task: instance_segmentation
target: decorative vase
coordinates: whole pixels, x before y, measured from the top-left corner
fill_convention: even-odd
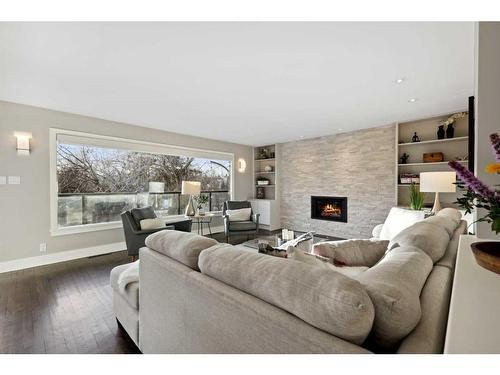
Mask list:
[[[446,134],[447,138],[453,138],[454,136],[454,129],[455,131],[453,124],[454,123],[452,123],[448,125],[446,130]]]
[[[266,165],[264,168],[265,172],[272,172],[273,169],[271,165]]]
[[[471,244],[471,248],[477,263],[482,267],[486,269],[495,273],[500,274],[500,242],[488,241],[490,242],[476,242]]]
[[[437,135],[437,139],[444,139],[445,135],[444,125],[440,125],[438,128]]]

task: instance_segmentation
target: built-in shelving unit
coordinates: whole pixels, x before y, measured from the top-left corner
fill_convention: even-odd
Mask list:
[[[254,161],[253,165],[254,175],[254,192],[251,200],[253,211],[260,214],[260,223],[263,228],[271,230],[275,230],[280,228],[280,203],[278,194],[279,182],[278,176],[279,170],[279,145],[273,144],[254,148]],[[258,179],[267,179],[268,185],[257,185]]]
[[[406,206],[409,204],[408,193],[410,184],[406,183],[401,183],[400,176],[406,173],[417,174],[418,176],[421,172],[434,171],[450,171],[447,161],[456,160],[462,163],[467,167],[469,162],[466,159],[468,155],[468,143],[469,139],[468,128],[468,117],[457,120],[454,125],[455,130],[453,138],[437,139],[438,124],[454,113],[449,113],[442,116],[396,124],[396,166],[397,176],[396,187],[397,201],[399,206]],[[445,160],[439,162],[423,162],[423,153],[437,153],[442,152]],[[458,196],[458,193],[441,193],[441,202],[445,205],[452,205]],[[434,197],[434,193],[426,193],[425,202],[428,206],[432,204]],[[401,158],[405,152],[410,156],[406,164],[401,163]],[[412,142],[412,137],[416,131],[421,142]]]

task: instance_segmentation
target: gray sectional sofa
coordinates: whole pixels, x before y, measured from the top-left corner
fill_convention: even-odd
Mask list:
[[[385,255],[373,266],[356,277],[350,278],[339,273],[289,259],[283,259],[256,253],[249,248],[218,243],[212,239],[188,233],[169,231],[155,233],[146,239],[146,246],[140,250],[140,281],[137,325],[133,324],[134,311],[123,296],[115,296],[116,302],[115,309],[118,320],[127,319],[127,324],[133,326],[137,344],[143,353],[396,353],[442,353],[446,327],[453,274],[459,236],[465,231],[466,225],[458,211],[446,208],[436,216],[410,225],[391,238]]]

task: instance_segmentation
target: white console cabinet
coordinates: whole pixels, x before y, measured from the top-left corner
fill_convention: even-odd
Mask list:
[[[260,213],[260,220],[259,220],[261,228],[271,230],[276,230],[281,228],[280,223],[280,212],[279,201],[275,200],[259,199],[250,200],[252,207],[254,213]]]

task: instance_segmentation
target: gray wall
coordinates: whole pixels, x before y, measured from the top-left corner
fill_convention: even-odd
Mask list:
[[[500,183],[500,179],[497,175],[485,174],[484,169],[486,165],[495,161],[494,157],[489,146],[489,134],[500,131],[500,22],[480,22],[476,30],[476,133],[475,145],[476,151],[475,170],[478,177],[490,186]],[[491,230],[491,226],[486,223],[479,223],[476,228],[477,235],[481,238],[489,238],[500,239],[500,235],[495,235]]]
[[[49,208],[49,128],[53,127],[146,141],[234,153],[235,161],[242,156],[247,162],[247,169],[245,173],[240,173],[235,170],[235,199],[247,199],[252,193],[253,180],[251,167],[252,163],[252,147],[188,136],[103,120],[0,101],[0,176],[12,175],[21,176],[21,185],[0,185],[0,214],[2,218],[0,228],[0,261],[4,261],[40,255],[39,243],[47,242],[47,252],[52,253],[113,243],[123,241],[122,229],[117,229],[54,237],[49,234],[50,221]],[[18,156],[16,152],[16,141],[14,131],[32,132],[32,154],[27,157]]]
[[[318,233],[346,238],[364,238],[371,237],[371,232],[374,226],[384,221],[391,207],[395,205],[395,127],[392,125],[336,135],[281,144],[281,164],[280,168],[281,188],[281,215],[283,227],[295,230],[314,230]],[[348,196],[348,223],[341,223],[310,219],[310,195]]]

